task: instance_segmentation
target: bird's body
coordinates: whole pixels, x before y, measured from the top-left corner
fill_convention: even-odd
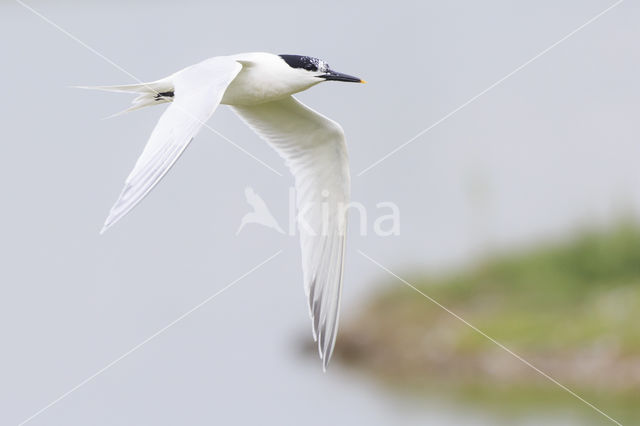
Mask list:
[[[235,106],[249,106],[281,99],[307,89],[322,81],[309,81],[304,75],[300,75],[277,55],[257,52],[229,56],[229,58],[243,64],[242,68],[236,77],[228,86],[220,103]]]
[[[270,54],[257,52],[210,58],[154,82],[123,86],[92,87],[97,89],[138,93],[128,111],[156,104],[172,102],[155,127],[145,148],[126,180],[125,187],[106,220],[103,231],[113,225],[135,207],[165,175],[219,104],[229,105],[255,132],[272,145],[285,160],[295,179],[297,196],[298,218],[303,264],[303,279],[313,326],[313,335],[318,341],[320,355],[325,369],[334,347],[338,323],[345,241],[346,217],[350,183],[344,132],[338,124],[307,107],[291,96],[326,80],[364,82],[358,78],[332,71],[326,62],[307,56]]]

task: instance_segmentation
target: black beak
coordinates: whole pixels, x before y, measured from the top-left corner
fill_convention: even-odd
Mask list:
[[[326,80],[340,81],[347,82],[366,83],[365,81],[357,77],[356,77],[338,72],[332,70],[328,70],[325,74],[319,76],[320,78],[324,78]]]

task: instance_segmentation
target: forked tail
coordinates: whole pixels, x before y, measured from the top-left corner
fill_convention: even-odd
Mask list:
[[[174,96],[174,86],[171,76],[163,79],[152,82],[128,85],[104,86],[74,86],[77,88],[115,92],[134,93],[140,94],[134,98],[130,107],[107,118],[123,114],[135,110],[139,109],[144,107],[172,101]]]

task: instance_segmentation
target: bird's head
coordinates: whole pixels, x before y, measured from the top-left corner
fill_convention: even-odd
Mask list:
[[[361,83],[366,83],[360,78],[338,72],[331,69],[328,63],[320,59],[308,56],[282,54],[278,56],[292,69],[293,69],[300,79],[306,80],[312,85],[324,81],[337,81]]]

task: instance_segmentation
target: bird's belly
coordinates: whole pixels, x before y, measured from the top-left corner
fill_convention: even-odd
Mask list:
[[[306,89],[314,84],[297,85],[264,71],[257,72],[250,68],[248,69],[243,69],[230,84],[227,88],[221,101],[222,104],[233,105],[254,105],[281,99]]]
[[[240,74],[227,88],[221,101],[222,104],[233,105],[253,105],[271,101],[282,98],[291,94],[289,90],[278,85],[267,82],[260,82],[253,79],[245,78]]]

